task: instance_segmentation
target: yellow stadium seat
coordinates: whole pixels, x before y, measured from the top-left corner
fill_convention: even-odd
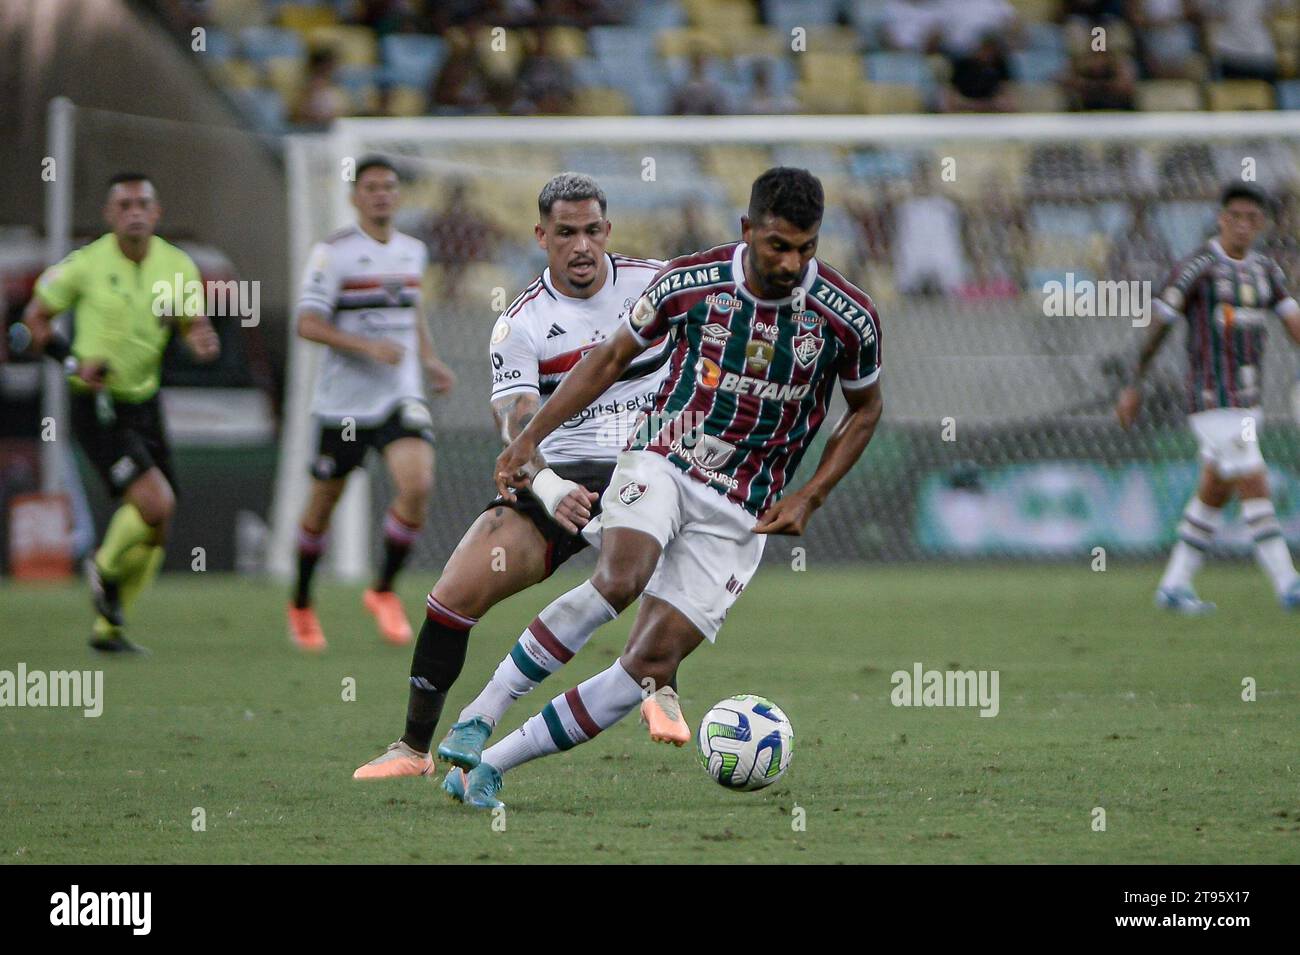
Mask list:
[[[776,29],[762,26],[728,31],[723,37],[728,52],[732,55],[752,55],[783,56],[791,51],[791,38]]]
[[[664,57],[689,56],[697,51],[715,55],[723,55],[726,51],[720,35],[708,31],[689,29],[667,29],[659,32],[656,41],[656,46],[660,55]]]
[[[1209,107],[1212,111],[1269,110],[1275,109],[1273,88],[1268,82],[1254,80],[1232,80],[1211,84],[1207,87]]]
[[[833,86],[841,84],[851,84],[864,79],[863,64],[861,58],[855,54],[835,53],[818,53],[810,52],[796,56],[803,78],[819,86]]]
[[[807,29],[804,52],[811,53],[844,54],[856,54],[863,43],[861,37],[854,29],[843,27],[834,27],[814,26]],[[787,45],[793,41],[794,37],[785,37]]]
[[[261,0],[212,0],[208,13],[208,18],[211,25],[223,30],[236,31],[245,27],[266,25],[267,21],[267,5]]]
[[[573,27],[554,27],[547,31],[547,39],[550,52],[553,56],[564,59],[571,59],[585,56],[588,52],[585,32],[580,29]]]
[[[418,116],[425,114],[427,102],[426,91],[408,86],[396,86],[388,93],[387,114],[393,116]]]
[[[293,4],[280,7],[278,13],[278,21],[281,26],[305,35],[315,28],[337,25],[337,17],[333,8],[329,7]]]
[[[269,85],[277,91],[286,102],[293,102],[301,91],[305,74],[305,62],[297,57],[276,57],[265,61],[264,67]]]
[[[247,61],[239,59],[233,59],[215,64],[218,76],[223,84],[234,89],[250,89],[260,85],[260,78],[257,68]]]
[[[1294,14],[1276,17],[1272,22],[1272,29],[1273,35],[1279,48],[1294,48],[1300,45],[1300,20]]]
[[[355,66],[371,66],[377,63],[377,41],[374,32],[365,27],[336,25],[316,27],[307,32],[307,39],[310,46],[333,49],[338,57],[340,65]]]
[[[906,114],[924,112],[923,94],[916,86],[879,83],[864,83],[861,88],[860,108],[862,112],[870,114]]]
[[[1011,0],[1013,5],[1020,20],[1025,23],[1038,22],[1056,22],[1060,13],[1060,5],[1059,0]]]
[[[622,91],[610,88],[592,87],[579,90],[575,93],[573,103],[573,113],[577,115],[599,116],[629,115],[632,111],[628,98]]]
[[[864,99],[863,87],[866,81],[856,78],[851,81],[828,83],[806,79],[798,83],[796,94],[802,106],[802,111],[811,114],[830,114],[855,113],[861,110]]]
[[[740,27],[757,23],[757,5],[746,0],[685,0],[684,5],[690,25],[721,31],[733,30]]]
[[[1032,113],[1051,113],[1064,111],[1066,107],[1065,94],[1059,85],[1048,83],[1016,83],[1009,86],[1010,91],[1015,103],[1015,107],[1019,112]]]
[[[1201,93],[1199,84],[1186,80],[1152,80],[1138,83],[1136,96],[1137,108],[1142,111],[1194,111],[1202,109]]]
[[[526,39],[522,32],[514,30],[506,30],[501,34],[494,35],[494,30],[483,30],[477,38],[477,46],[481,61],[488,72],[498,79],[508,79],[517,75],[521,63],[527,52]]]

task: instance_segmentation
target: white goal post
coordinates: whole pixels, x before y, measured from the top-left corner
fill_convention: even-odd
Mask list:
[[[289,205],[290,289],[298,288],[301,268],[311,244],[351,220],[345,162],[373,152],[440,174],[457,172],[487,181],[494,187],[536,191],[541,171],[535,156],[559,156],[578,163],[590,152],[599,168],[592,170],[600,181],[621,174],[634,181],[641,171],[636,165],[619,174],[610,173],[609,150],[621,150],[627,158],[643,146],[649,155],[656,148],[769,147],[789,152],[804,147],[836,149],[922,149],[940,156],[949,145],[968,160],[996,167],[1001,149],[1055,142],[1070,144],[1136,144],[1202,140],[1300,143],[1300,112],[1172,113],[901,116],[621,117],[510,118],[502,117],[354,118],[338,120],[327,134],[287,136],[285,155]],[[305,499],[314,434],[308,409],[318,347],[298,340],[290,320],[284,415],[269,555],[269,569],[281,578],[292,572],[296,523]],[[360,469],[354,475],[331,531],[331,557],[336,575],[355,581],[367,572],[372,544],[372,518],[367,477]],[[1033,376],[1046,393],[1062,381],[1086,378],[1079,356],[1102,338],[1082,339],[1063,354],[1009,356],[1027,367],[1041,368],[1049,358],[1057,372]],[[901,371],[895,362],[890,371],[890,415],[925,421],[940,409],[922,390],[898,389]],[[910,345],[902,347],[913,312],[911,301],[896,303],[885,321],[888,353],[911,359]],[[466,362],[482,362],[487,354],[483,324],[458,323],[454,335],[464,335]],[[468,398],[482,407],[456,403],[454,421],[487,421],[486,392],[468,387]],[[938,342],[953,313],[919,308],[916,326]],[[679,182],[663,193],[662,216],[676,216],[681,199],[695,184]],[[970,331],[998,328],[999,312],[971,306]],[[477,365],[455,368],[463,384],[487,377]],[[643,199],[638,211],[642,222],[658,214],[654,199]],[[734,215],[742,211],[734,191],[728,198]],[[530,221],[511,225],[522,234],[529,232]],[[456,477],[439,474],[440,489]],[[972,355],[970,362],[991,360],[989,355]],[[830,190],[827,209],[836,202],[835,190]],[[518,261],[496,263],[503,268],[515,268]],[[1000,397],[990,392],[988,403],[994,406]],[[507,302],[521,286],[507,289]],[[478,151],[486,158],[476,169]]]

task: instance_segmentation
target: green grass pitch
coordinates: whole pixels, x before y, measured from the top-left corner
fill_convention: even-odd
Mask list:
[[[167,576],[136,608],[134,636],[154,651],[149,659],[96,659],[86,647],[87,600],[81,586],[0,586],[0,670],[104,669],[104,713],[95,720],[68,709],[0,708],[0,858],[7,862],[1087,862],[1300,862],[1300,621],[1275,608],[1260,572],[1245,564],[1215,564],[1201,576],[1200,592],[1221,605],[1217,615],[1192,621],[1159,614],[1150,604],[1157,567],[1113,563],[1104,573],[1079,565],[867,566],[760,573],[732,612],[716,646],[702,646],[681,672],[684,709],[693,723],[719,698],[743,691],[770,696],[790,714],[796,736],[791,770],[779,783],[759,793],[726,792],[703,773],[692,750],[654,745],[632,716],[591,743],[521,768],[506,778],[504,831],[494,830],[492,816],[453,805],[429,779],[361,784],[349,775],[402,731],[410,651],[382,646],[354,588],[323,586],[319,605],[331,649],[318,659],[301,656],[285,640],[283,587],[215,575]],[[927,668],[994,669],[1000,672],[1000,714],[982,719],[975,709],[894,707],[889,676],[920,661]],[[450,697],[444,728],[478,689],[535,611],[581,578],[571,571],[496,608],[475,631],[464,675]],[[502,729],[512,729],[556,694],[610,663],[623,645],[631,613],[600,632],[570,666],[511,711]],[[402,594],[417,620],[429,580],[408,572]],[[1241,699],[1246,677],[1257,682],[1257,700]],[[1106,831],[1093,831],[1094,808],[1105,809]],[[356,701],[343,700],[344,679],[356,679]],[[193,831],[196,807],[206,814],[206,831]]]

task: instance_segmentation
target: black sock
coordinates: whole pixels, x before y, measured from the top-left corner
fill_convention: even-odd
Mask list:
[[[375,584],[373,589],[380,592],[391,590],[394,579],[406,560],[419,531],[419,527],[413,527],[405,523],[390,510],[386,516],[384,526],[384,556],[381,573]]]
[[[323,552],[324,532],[314,533],[300,527],[298,541],[298,576],[293,601],[296,608],[304,608],[310,604],[310,593],[311,583],[315,568]]]
[[[391,538],[385,537],[384,557],[381,574],[375,584],[374,589],[381,592],[391,590],[393,581],[406,559],[411,549],[409,544],[399,543]]]
[[[417,638],[411,671],[406,729],[401,741],[421,753],[429,751],[448,692],[461,672],[466,657],[470,627],[453,626],[430,615],[423,625]]]

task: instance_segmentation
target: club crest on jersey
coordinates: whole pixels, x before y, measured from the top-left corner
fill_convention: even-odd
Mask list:
[[[699,385],[704,388],[712,390],[717,388],[722,378],[722,370],[719,365],[707,358],[701,357],[697,363],[695,369]]]
[[[495,346],[504,341],[510,335],[510,325],[504,318],[499,320],[494,327],[491,339],[491,345]]]
[[[632,481],[622,486],[619,490],[618,494],[620,502],[629,506],[633,504],[642,497],[647,489],[647,485]]]
[[[792,341],[794,357],[801,367],[807,367],[818,357],[823,345],[823,340],[812,333],[794,337]]]
[[[703,340],[708,343],[713,344],[725,344],[726,341],[730,334],[730,329],[722,324],[715,322],[711,322],[702,327]]]
[[[711,307],[723,312],[729,312],[741,307],[741,301],[726,291],[721,293],[711,294],[705,297],[705,302]]]
[[[746,347],[746,369],[755,374],[761,374],[768,368],[774,353],[774,348],[772,344],[764,340],[751,340]]]

